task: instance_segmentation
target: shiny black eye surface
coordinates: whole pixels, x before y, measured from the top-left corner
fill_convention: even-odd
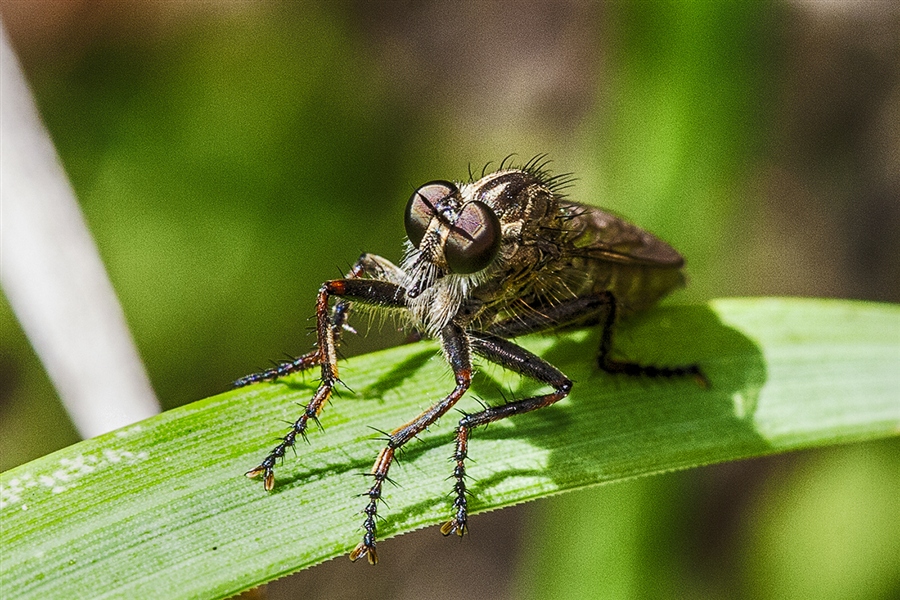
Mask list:
[[[458,190],[454,184],[446,181],[433,181],[422,186],[413,193],[408,202],[406,209],[404,222],[407,235],[411,243],[418,248],[436,211],[437,206],[445,199],[458,193]]]
[[[499,251],[501,240],[501,224],[496,214],[484,202],[474,201],[464,206],[447,239],[444,249],[445,258],[451,270],[459,274],[469,274],[482,270],[491,263]]]

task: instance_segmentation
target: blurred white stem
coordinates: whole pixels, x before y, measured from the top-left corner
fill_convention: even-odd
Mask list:
[[[0,25],[0,283],[18,319],[43,364],[81,435],[88,438],[130,424],[159,412],[159,406],[126,324],[125,318],[71,188],[32,99],[25,80],[4,29]]]

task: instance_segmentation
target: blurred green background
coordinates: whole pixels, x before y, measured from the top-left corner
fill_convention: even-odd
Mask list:
[[[673,4],[565,2],[121,2],[1,0],[0,12],[99,247],[156,391],[167,409],[226,390],[229,382],[277,358],[309,349],[314,293],[323,280],[340,276],[363,250],[397,260],[401,253],[403,207],[413,188],[433,178],[462,179],[513,152],[523,161],[546,151],[556,172],[574,172],[573,199],[606,206],[670,240],[687,258],[691,284],[669,301],[692,302],[731,295],[800,295],[900,301],[900,11],[893,3],[739,2]],[[376,570],[338,560],[267,586],[270,598],[425,597],[468,598],[900,598],[900,444],[886,441],[713,467],[579,492],[471,519],[472,535],[459,545],[428,530],[382,543],[384,559]],[[0,469],[6,469],[77,441],[77,435],[5,300],[0,302]],[[346,355],[388,345],[396,334],[349,337]]]

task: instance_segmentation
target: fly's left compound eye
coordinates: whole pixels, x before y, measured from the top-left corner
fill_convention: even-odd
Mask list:
[[[454,273],[469,274],[482,270],[490,264],[499,252],[501,240],[501,224],[496,214],[485,203],[478,201],[472,201],[464,206],[446,241],[444,253],[447,264]]]
[[[406,209],[404,223],[408,238],[413,245],[418,247],[427,231],[429,225],[436,212],[438,206],[447,198],[456,195],[458,191],[455,185],[446,181],[433,181],[422,186],[413,193],[408,202]]]

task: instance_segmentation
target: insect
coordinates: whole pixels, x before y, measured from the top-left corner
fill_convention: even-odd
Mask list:
[[[285,436],[247,477],[262,477],[266,491],[273,489],[275,464],[306,434],[310,421],[316,423],[338,380],[337,349],[354,302],[402,314],[416,331],[440,341],[443,354],[453,371],[456,387],[427,410],[390,432],[372,468],[361,542],[349,553],[352,561],[365,556],[370,564],[376,564],[377,511],[396,451],[451,409],[471,386],[474,355],[550,387],[549,393],[515,400],[462,416],[455,430],[452,516],[441,528],[442,534],[463,536],[467,530],[468,507],[466,473],[470,433],[479,426],[555,404],[569,394],[573,382],[557,368],[510,340],[520,335],[582,325],[600,325],[601,332],[597,365],[606,372],[649,377],[693,376],[701,385],[706,383],[698,365],[660,367],[616,360],[610,354],[614,326],[620,316],[644,310],[684,283],[683,258],[676,250],[644,230],[604,210],[568,200],[560,191],[572,181],[566,175],[551,176],[540,156],[517,168],[501,163],[499,170],[464,183],[436,180],[417,188],[408,200],[404,220],[407,237],[405,254],[399,267],[378,255],[362,254],[345,278],[324,282],[316,300],[316,347],[312,352],[235,381],[236,387],[266,381],[320,365],[322,379],[313,397]]]

